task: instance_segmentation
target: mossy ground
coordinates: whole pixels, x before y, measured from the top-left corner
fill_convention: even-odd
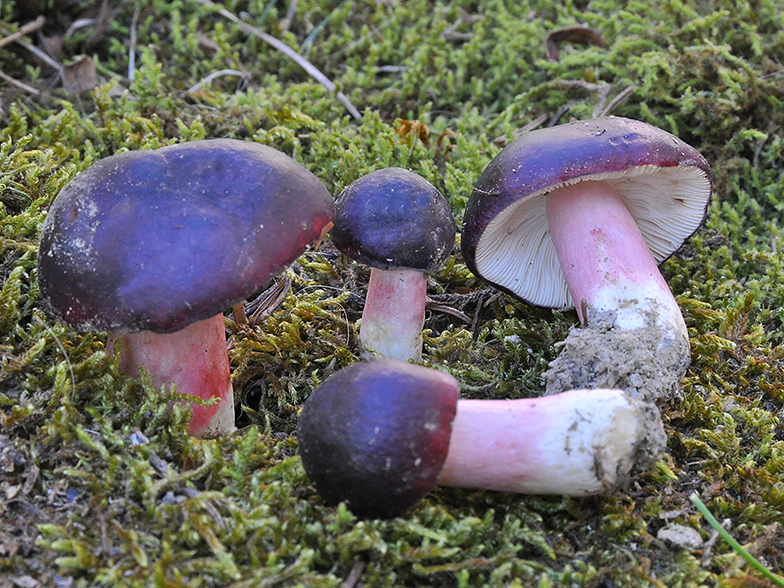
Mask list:
[[[784,573],[784,221],[784,0],[517,0],[372,2],[368,0],[300,0],[290,22],[285,1],[225,1],[221,6],[293,46],[333,80],[365,117],[354,121],[338,101],[293,62],[202,3],[113,1],[101,20],[66,36],[60,58],[66,64],[82,53],[94,57],[100,84],[95,90],[67,96],[45,65],[17,43],[0,47],[1,71],[42,93],[1,82],[0,192],[0,587],[59,586],[766,586],[722,540],[693,551],[668,546],[655,535],[673,522],[694,528],[708,541],[713,533],[687,498],[696,490],[735,537],[774,572]],[[345,507],[326,508],[308,483],[296,453],[297,412],[318,382],[357,359],[357,329],[368,272],[340,256],[327,241],[285,272],[292,285],[282,303],[250,327],[227,324],[241,430],[225,439],[198,440],[187,437],[187,412],[166,409],[172,394],[118,374],[118,358],[105,354],[103,334],[78,334],[50,320],[39,308],[35,260],[39,231],[48,206],[65,182],[96,160],[122,150],[148,148],[205,137],[234,137],[269,144],[299,159],[336,194],[359,175],[394,164],[419,172],[444,192],[459,222],[474,181],[502,145],[530,122],[589,118],[629,88],[612,112],[666,128],[701,150],[713,166],[717,188],[703,228],[662,268],[686,316],[694,359],[684,381],[684,398],[662,407],[670,442],[664,459],[623,492],[582,501],[438,488],[405,518],[359,521]],[[427,321],[425,363],[456,375],[467,398],[535,396],[542,388],[541,376],[577,316],[528,306],[484,286],[468,272],[457,250],[445,268],[430,281],[435,306]],[[68,24],[100,13],[100,2],[74,4],[20,1],[0,3],[0,37],[44,12],[49,36],[61,36]],[[605,47],[565,42],[557,61],[548,60],[544,38],[552,30],[584,23],[601,35]],[[131,24],[137,7],[135,76],[128,77]],[[219,75],[193,93],[186,90],[216,71],[240,70],[245,76]]]

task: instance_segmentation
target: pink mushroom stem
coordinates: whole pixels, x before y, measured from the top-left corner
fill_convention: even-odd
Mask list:
[[[422,357],[422,331],[424,322],[427,287],[427,275],[423,272],[412,270],[384,270],[372,267],[360,331],[360,341],[366,358],[374,358],[374,353],[391,359],[420,361]]]
[[[541,398],[509,400],[458,400],[446,461],[437,482],[441,485],[531,494],[554,494],[580,496],[600,493],[618,486],[635,470],[647,467],[661,456],[666,445],[666,438],[659,413],[654,404],[643,402],[620,390],[596,389],[592,390],[575,390]]]
[[[148,331],[109,335],[106,348],[111,354],[119,341],[122,348],[121,371],[137,378],[139,366],[143,366],[149,374],[154,387],[175,385],[177,392],[205,400],[218,399],[215,403],[208,405],[192,404],[192,416],[188,433],[198,437],[215,433],[225,434],[235,430],[233,389],[231,383],[223,314],[193,323],[181,330],[170,334],[159,334]]]
[[[649,250],[635,221],[620,197],[610,184],[602,181],[581,181],[553,190],[546,199],[546,211],[551,237],[578,314],[583,324],[591,324],[591,313],[612,312],[616,314],[615,325],[624,330],[649,327],[653,316],[658,325],[689,339],[680,309]],[[589,316],[583,316],[586,308]]]

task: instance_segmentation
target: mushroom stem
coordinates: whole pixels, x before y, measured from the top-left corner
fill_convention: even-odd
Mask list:
[[[378,355],[392,359],[421,361],[422,353],[422,330],[424,322],[426,301],[427,277],[425,273],[413,270],[384,270],[372,267],[360,331],[360,339],[364,357],[369,360]]]
[[[666,445],[666,437],[658,410],[653,404],[643,402],[620,390],[597,389],[593,390],[575,390],[543,398],[508,400],[458,400],[447,458],[437,483],[441,485],[532,494],[556,494],[578,496],[600,493],[621,485],[633,471],[646,468],[660,457]]]
[[[593,313],[614,312],[615,316],[614,324],[625,331],[650,326],[650,317],[654,316],[659,324],[688,338],[686,327],[679,308],[667,284],[663,278],[635,221],[620,197],[610,184],[600,181],[582,181],[552,191],[545,202],[550,234],[569,289],[582,323],[590,326]],[[587,307],[587,316],[582,315]]]
[[[620,388],[637,394],[645,401],[678,395],[681,378],[690,362],[690,347],[687,329],[679,307],[662,276],[635,222],[620,197],[609,184],[601,181],[581,181],[552,191],[545,204],[551,238],[568,286],[584,328],[572,330],[562,345],[562,351],[544,375],[547,395],[580,388]]]
[[[219,314],[211,318],[193,323],[181,330],[170,334],[160,334],[149,331],[130,333],[110,334],[107,341],[107,349],[111,354],[119,341],[122,348],[120,368],[123,373],[137,377],[139,367],[143,366],[149,374],[153,386],[157,387],[175,385],[177,392],[206,400],[217,398],[218,401],[208,406],[193,404],[189,433],[198,437],[215,433],[225,434],[234,431],[234,402],[226,344],[226,339],[223,315]]]

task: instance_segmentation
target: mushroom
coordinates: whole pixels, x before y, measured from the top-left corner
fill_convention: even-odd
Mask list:
[[[421,176],[400,168],[385,168],[365,175],[346,187],[336,201],[335,223],[331,233],[333,243],[348,257],[372,267],[360,330],[360,340],[365,359],[376,355],[395,359],[420,361],[422,352],[422,332],[425,315],[427,276],[439,269],[453,249],[455,237],[455,222],[448,204],[439,191]]]
[[[371,362],[361,362],[341,370],[317,387],[302,409],[298,431],[299,452],[307,475],[329,505],[345,501],[357,516],[390,517],[403,513],[427,494],[434,484],[521,493],[581,496],[607,492],[623,484],[633,472],[647,467],[661,456],[667,441],[657,407],[622,391],[602,389],[572,391],[537,399],[493,400],[458,400],[458,384],[451,376],[432,369],[386,358]]]
[[[121,370],[135,376],[143,365],[155,387],[174,384],[178,392],[215,403],[193,405],[190,434],[227,433],[234,429],[234,406],[222,311],[255,293],[294,260],[329,227],[333,213],[333,199],[319,179],[294,160],[270,147],[236,140],[220,139],[191,142],[150,151],[127,152],[102,159],[75,177],[57,194],[44,224],[38,256],[38,277],[43,303],[55,317],[81,331],[109,331],[107,348],[110,352],[121,342]]]
[[[358,516],[391,517],[404,512],[427,494],[435,483],[446,458],[450,440],[451,423],[455,415],[459,390],[458,382],[449,374],[401,361],[381,358],[376,361],[362,362],[344,368],[319,385],[309,397],[301,413],[298,429],[298,446],[304,469],[317,490],[330,505],[345,501]]]
[[[511,143],[492,160],[479,179],[468,202],[461,244],[468,267],[478,276],[529,303],[556,308],[576,306],[583,328],[572,330],[562,352],[545,375],[548,394],[574,388],[623,388],[650,399],[673,395],[690,360],[689,338],[681,312],[657,265],[678,249],[701,224],[712,192],[712,176],[707,162],[701,154],[672,134],[638,121],[612,117],[574,122],[528,133]]]

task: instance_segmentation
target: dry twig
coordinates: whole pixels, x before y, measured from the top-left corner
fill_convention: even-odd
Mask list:
[[[438,303],[428,299],[426,305],[426,309],[432,312],[436,312],[453,316],[468,324],[472,324],[472,318],[468,316],[464,313],[450,306]]]
[[[619,92],[604,108],[600,109],[600,105],[598,103],[593,113],[593,118],[607,116],[613,112],[616,108],[630,97],[636,90],[638,86],[636,85],[632,85]]]
[[[9,83],[31,94],[35,95],[39,95],[40,91],[26,84],[15,79],[1,71],[0,72],[0,78]]]
[[[128,78],[133,81],[135,77],[135,58],[137,39],[137,30],[140,8],[138,3],[133,14],[130,28],[129,51],[129,55]]]
[[[341,588],[355,588],[359,581],[366,565],[361,561],[357,561],[352,568],[348,576],[341,586]]]
[[[64,66],[59,62],[51,57],[45,52],[28,42],[20,39],[16,39],[16,43],[22,47],[52,68],[57,72],[59,79],[62,79],[64,75]]]
[[[45,22],[45,16],[39,16],[34,20],[27,23],[21,27],[14,33],[6,36],[0,39],[0,47],[2,47],[13,42],[30,33],[41,29]]]
[[[548,118],[548,114],[541,114],[537,118],[523,126],[513,131],[512,136],[513,140],[531,131],[536,129],[546,122]],[[503,147],[507,144],[507,135],[500,135],[493,140],[493,144]]]
[[[203,5],[215,9],[222,16],[238,26],[247,33],[259,38],[294,61],[310,75],[325,87],[330,92],[334,92],[337,99],[348,111],[354,119],[361,120],[362,116],[343,93],[338,91],[336,85],[311,63],[293,49],[278,39],[247,23],[226,9],[220,7],[210,0],[197,0]]]
[[[23,25],[14,33],[8,35],[0,39],[0,47],[15,42],[35,55],[56,69],[61,78],[63,71],[62,65],[54,60],[34,46],[21,38],[42,28],[45,23],[45,16],[40,16],[35,19]],[[34,95],[39,95],[40,91],[22,82],[15,79],[0,70],[0,78],[24,91]]]
[[[280,28],[282,32],[287,32],[290,28],[296,14],[297,4],[298,4],[297,0],[289,0],[289,2],[286,15],[285,16],[280,23]]]

